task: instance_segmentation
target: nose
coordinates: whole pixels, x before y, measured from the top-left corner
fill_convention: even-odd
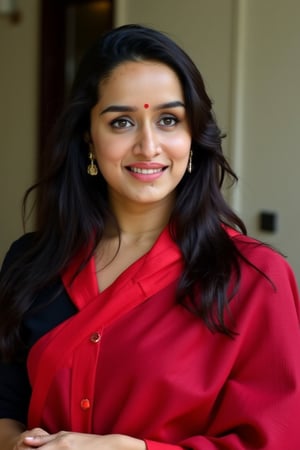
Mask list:
[[[160,153],[160,146],[158,136],[156,130],[152,128],[151,124],[144,124],[138,132],[136,137],[136,141],[134,145],[134,153],[137,155],[141,155],[147,159],[151,159],[152,158]]]

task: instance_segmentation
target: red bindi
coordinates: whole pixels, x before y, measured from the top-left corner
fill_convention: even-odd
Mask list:
[[[148,109],[150,105],[147,103],[145,103],[144,106],[145,109]]]

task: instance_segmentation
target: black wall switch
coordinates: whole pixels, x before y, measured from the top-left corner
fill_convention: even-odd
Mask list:
[[[273,212],[261,211],[259,214],[259,229],[263,231],[274,232],[277,230],[277,213]]]

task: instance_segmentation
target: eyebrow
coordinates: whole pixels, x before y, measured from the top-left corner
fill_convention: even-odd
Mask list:
[[[111,105],[106,108],[100,112],[100,115],[107,113],[114,112],[135,112],[139,108],[126,105]],[[185,107],[184,103],[180,101],[173,101],[165,103],[164,103],[157,105],[154,109],[156,110],[172,108],[177,107]]]
[[[173,102],[169,102],[158,105],[155,108],[156,110],[172,108],[177,107],[185,107],[184,103],[180,101],[171,101]]]

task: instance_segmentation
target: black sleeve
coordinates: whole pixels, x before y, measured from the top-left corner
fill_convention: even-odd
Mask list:
[[[8,418],[17,420],[25,424],[27,423],[27,414],[31,392],[31,390],[27,375],[26,362],[22,363],[0,363],[0,418]]]
[[[14,419],[26,424],[27,420],[27,412],[31,391],[28,379],[25,359],[24,357],[24,362],[14,363],[8,363],[0,362],[0,418],[9,418]],[[30,233],[23,236],[12,244],[4,259],[1,270],[0,277],[5,273],[8,268],[15,260],[21,252],[25,250],[32,241],[33,235],[34,234]]]
[[[26,361],[29,350],[39,338],[56,326],[77,312],[76,308],[68,296],[59,277],[51,286],[44,287],[37,296],[31,308],[25,313],[22,324],[25,347],[24,355],[19,355],[22,362],[0,363],[0,418],[9,418],[17,420],[25,424],[27,423],[27,416],[31,393],[31,387],[28,377]],[[30,233],[25,235],[13,243],[4,260],[1,271],[0,276],[7,270],[10,265],[14,263],[22,251],[25,251],[34,241],[34,233]]]
[[[11,264],[15,262],[16,258],[17,258],[21,255],[23,251],[27,250],[32,244],[34,240],[35,233],[31,232],[33,233],[27,233],[22,236],[17,240],[13,242],[8,251],[6,255],[2,264],[0,276],[5,273],[7,269]]]

